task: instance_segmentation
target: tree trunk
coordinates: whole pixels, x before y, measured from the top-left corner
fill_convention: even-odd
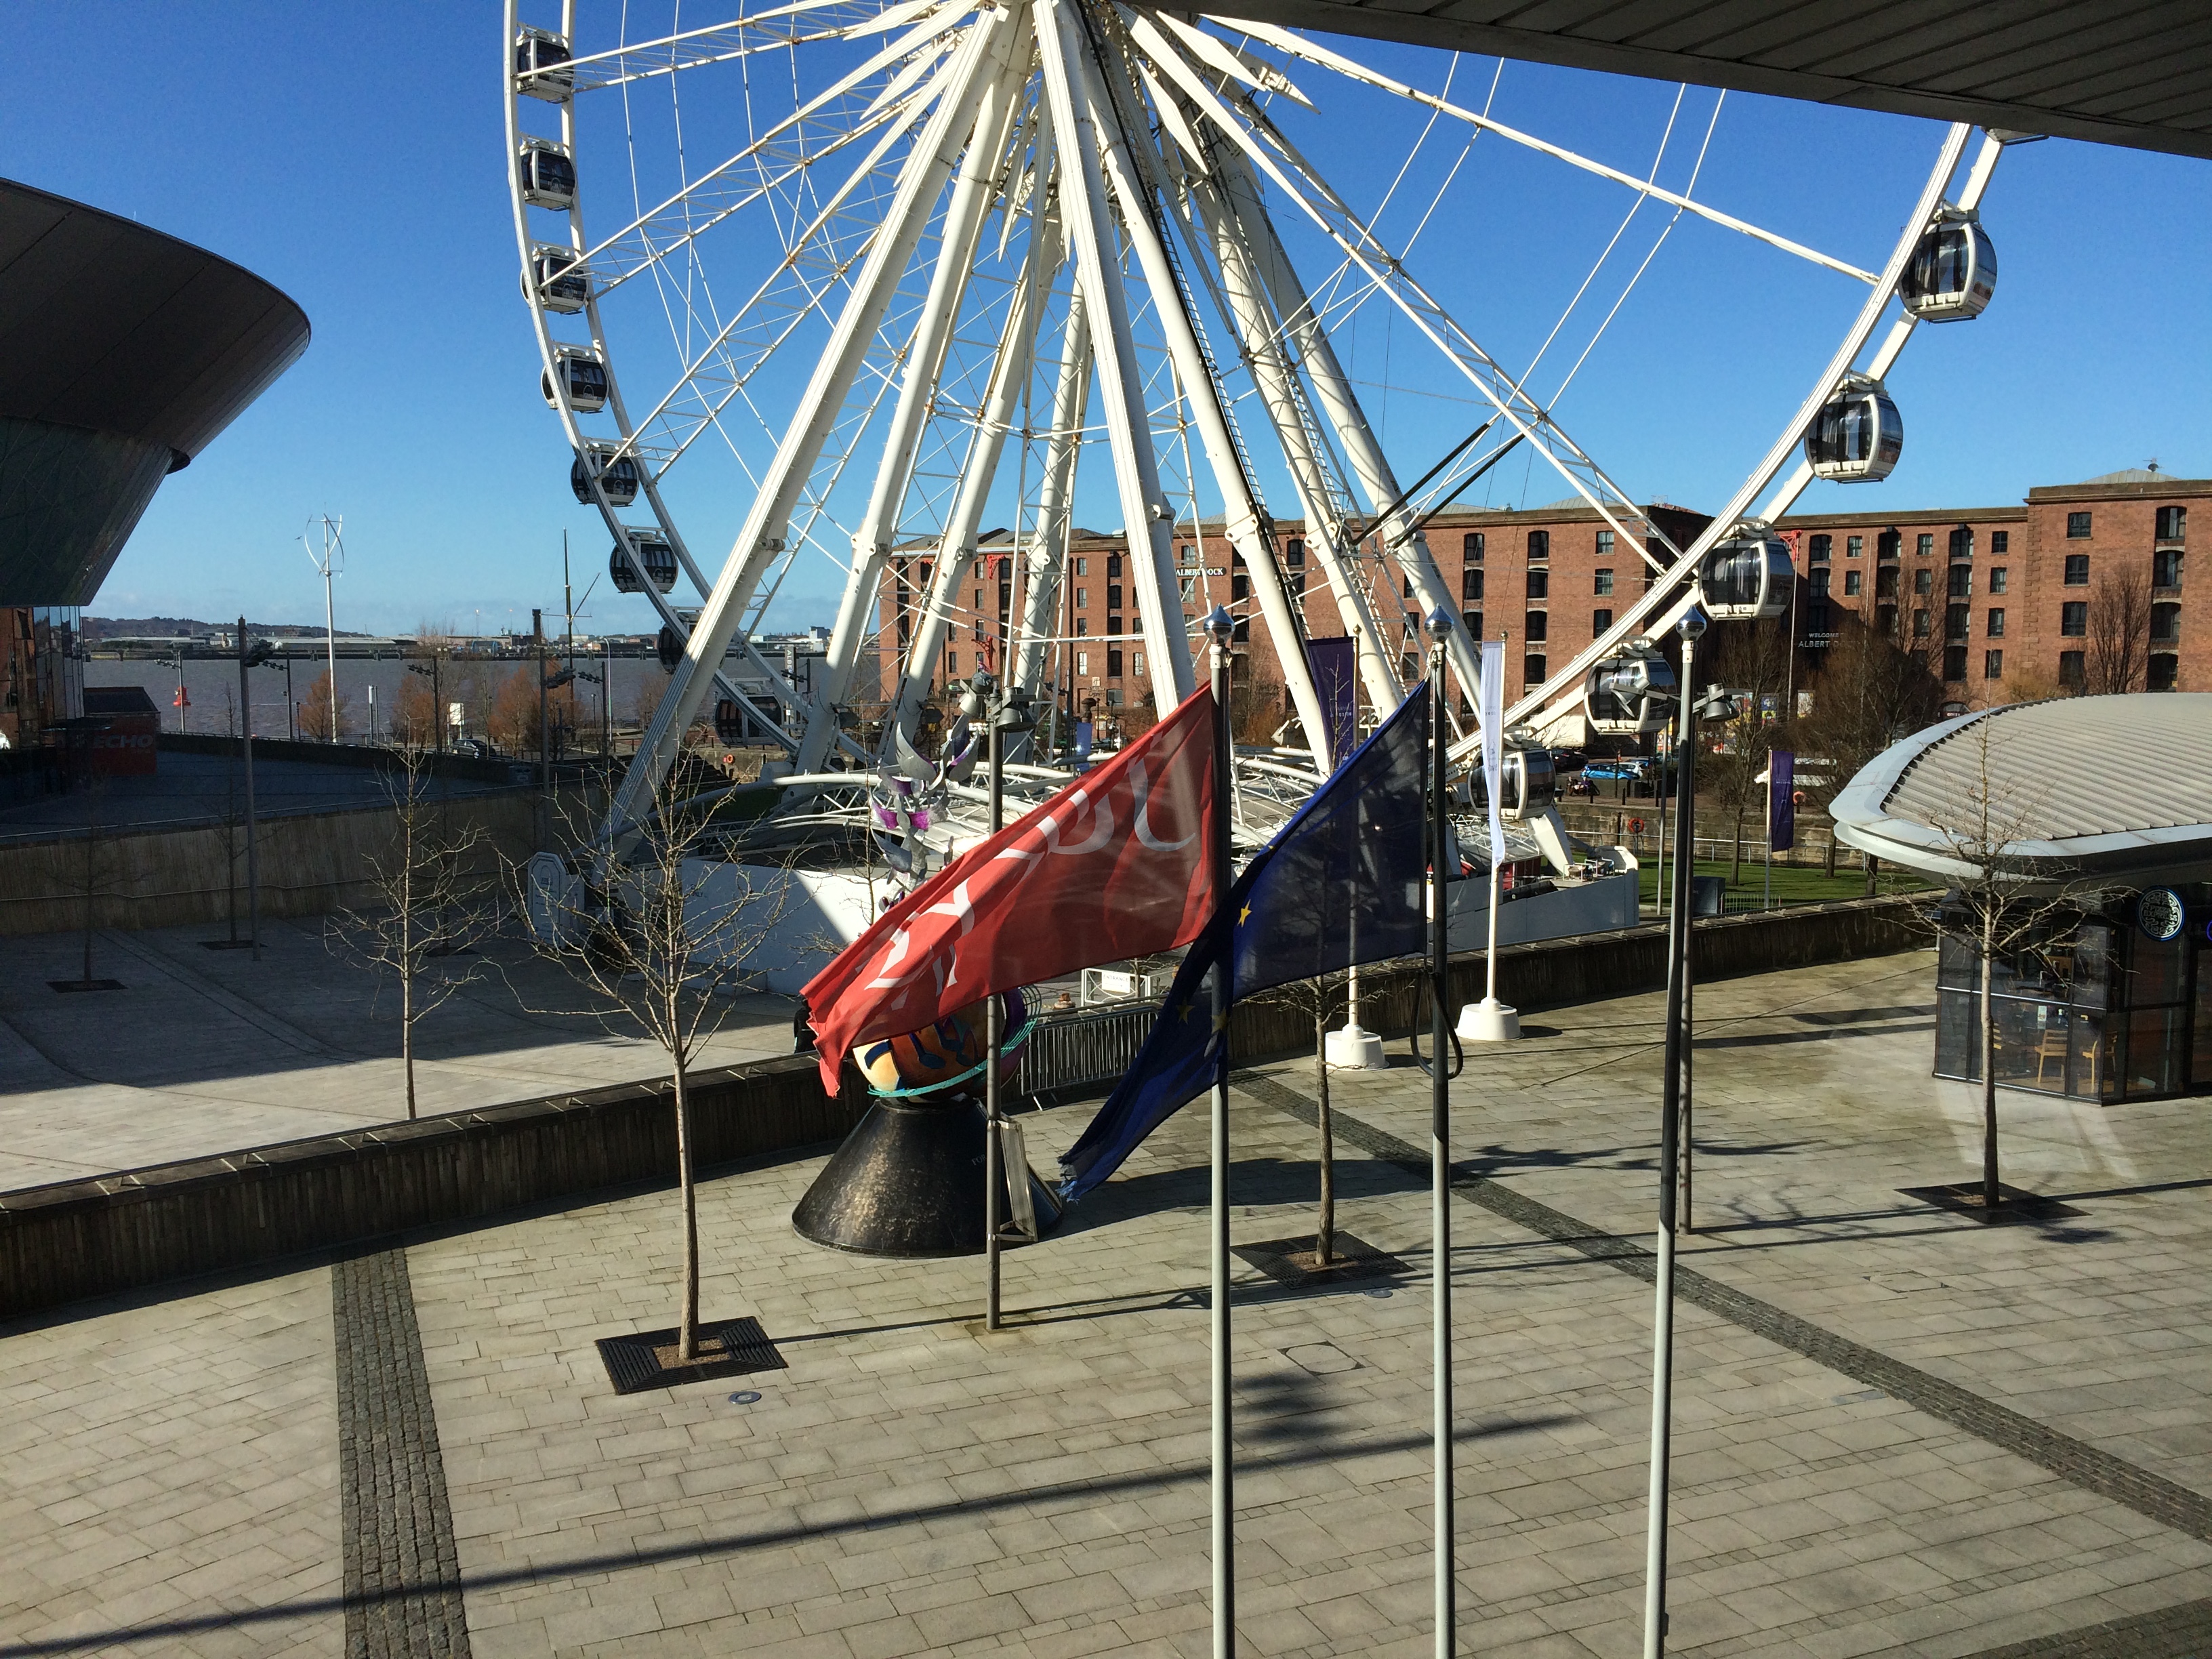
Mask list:
[[[680,1364],[691,1364],[697,1359],[699,1287],[699,1262],[696,1188],[694,1181],[687,1074],[682,1053],[672,1054],[675,1102],[678,1161],[684,1235],[684,1285],[678,1356]]]
[[[404,967],[401,972],[402,1018],[403,1022],[402,1040],[407,1118],[411,1121],[417,1117],[417,1109],[414,1068],[413,1028],[415,1021],[413,1008],[413,972]]]
[[[1832,880],[1837,874],[1838,848],[1832,825],[1824,855],[1824,874]]]
[[[1994,911],[1984,916],[1981,954],[1980,997],[1983,1101],[1983,1198],[1985,1212],[1995,1212],[2001,1201],[1999,1182],[1994,1054],[1992,979],[1995,918]]]
[[[1743,850],[1743,817],[1747,798],[1740,793],[1734,806],[1734,843],[1729,885],[1733,887],[1740,884],[1741,878],[1741,866]]]
[[[1320,1187],[1314,1257],[1316,1267],[1326,1267],[1333,1263],[1334,1235],[1334,1191],[1333,1162],[1333,1141],[1328,1070],[1326,1060],[1327,1014],[1325,1008],[1316,1008],[1316,1067]]]
[[[1864,874],[1864,896],[1869,898],[1876,896],[1879,860],[1875,855],[1869,853],[1863,854]]]

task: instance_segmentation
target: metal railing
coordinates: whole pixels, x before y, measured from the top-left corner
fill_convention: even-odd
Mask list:
[[[1039,1020],[1023,1049],[1013,1091],[1026,1097],[1098,1083],[1119,1077],[1130,1068],[1158,1012],[1158,1005],[1145,1001]]]

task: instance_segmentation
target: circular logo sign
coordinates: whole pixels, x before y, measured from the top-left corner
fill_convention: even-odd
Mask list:
[[[2138,926],[2145,934],[2154,940],[2167,941],[2178,937],[2185,924],[2185,907],[2179,896],[2171,889],[2159,888],[2145,890],[2138,900]]]

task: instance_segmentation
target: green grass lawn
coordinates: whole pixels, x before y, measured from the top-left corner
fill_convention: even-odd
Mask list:
[[[1840,867],[1835,878],[1826,877],[1819,865],[1791,866],[1778,863],[1773,870],[1772,902],[1777,907],[1864,897],[1866,879],[1861,870]],[[1725,904],[1729,915],[1756,910],[1765,902],[1764,859],[1753,857],[1747,849],[1741,868],[1741,880],[1728,886]],[[1927,890],[1930,884],[1914,872],[1878,872],[1877,891],[1881,894]],[[1656,903],[1659,872],[1655,862],[1647,860],[1640,870],[1640,896],[1647,907]],[[1694,866],[1696,875],[1728,877],[1731,866],[1728,860],[1699,860]]]

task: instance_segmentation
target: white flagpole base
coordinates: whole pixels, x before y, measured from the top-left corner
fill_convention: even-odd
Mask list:
[[[1358,1025],[1351,1024],[1327,1034],[1324,1045],[1325,1062],[1335,1069],[1387,1069],[1389,1065],[1382,1037]]]
[[[1481,1001],[1464,1006],[1457,1026],[1457,1036],[1463,1041],[1492,1042],[1518,1040],[1522,1034],[1517,1010],[1487,997]]]

